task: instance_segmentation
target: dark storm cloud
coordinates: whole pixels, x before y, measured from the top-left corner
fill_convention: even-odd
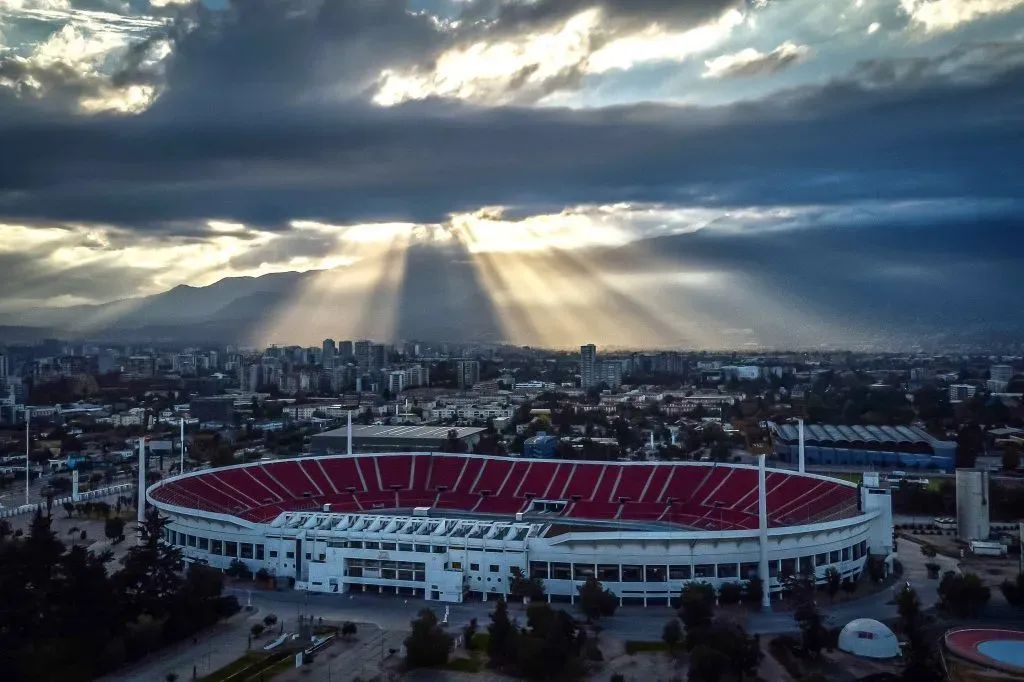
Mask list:
[[[428,102],[383,110],[356,104],[276,107],[265,99],[255,109],[177,110],[173,118],[160,108],[136,117],[50,118],[0,128],[0,215],[38,219],[63,219],[156,225],[168,220],[219,218],[266,224],[307,217],[336,223],[370,219],[441,220],[448,212],[492,204],[526,205],[626,201],[688,201],[739,205],[838,202],[878,198],[1017,197],[1024,169],[1007,161],[1024,154],[1024,70],[1011,70],[980,83],[963,84],[904,78],[888,86],[866,86],[853,80],[778,94],[763,101],[710,109],[641,104],[598,110],[482,110],[450,103]]]

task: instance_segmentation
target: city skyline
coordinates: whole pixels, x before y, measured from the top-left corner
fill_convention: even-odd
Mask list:
[[[809,0],[645,0],[395,0],[386,2],[254,3],[79,0],[20,0],[0,5],[0,322],[80,336],[194,337],[204,327],[219,341],[314,343],[327,336],[425,337],[570,347],[592,340],[606,345],[686,348],[907,347],[936,332],[1019,329],[1024,304],[1014,291],[1024,264],[1020,157],[1024,6],[1020,0],[858,0],[826,6]]]

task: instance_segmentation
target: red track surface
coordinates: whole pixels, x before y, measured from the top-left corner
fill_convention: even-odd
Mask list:
[[[946,648],[952,653],[960,657],[984,666],[1010,672],[1024,672],[1024,667],[994,659],[982,653],[979,648],[983,643],[993,641],[1008,641],[1020,642],[1024,647],[1024,631],[992,628],[965,628],[951,631],[944,638]]]

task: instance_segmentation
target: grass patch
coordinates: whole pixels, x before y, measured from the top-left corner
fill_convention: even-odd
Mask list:
[[[490,637],[488,633],[477,632],[472,639],[473,651],[479,651],[486,652],[488,649]]]
[[[625,648],[626,653],[631,655],[636,653],[651,652],[669,652],[669,646],[664,642],[656,641],[626,641]]]
[[[272,665],[259,671],[254,672],[245,682],[252,680],[271,680],[276,676],[294,668],[295,664],[295,659],[294,655],[289,655]]]
[[[248,652],[238,659],[217,670],[206,676],[201,678],[201,682],[224,682],[250,668],[264,663],[271,655],[259,652]]]

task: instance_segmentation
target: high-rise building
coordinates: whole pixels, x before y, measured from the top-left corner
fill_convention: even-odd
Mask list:
[[[581,361],[580,365],[581,375],[581,387],[586,390],[598,385],[599,381],[596,375],[597,352],[594,344],[581,345]]]
[[[372,342],[368,340],[361,340],[355,342],[353,347],[354,357],[357,366],[360,371],[365,371],[371,367],[372,360],[371,355]]]
[[[123,370],[124,374],[136,377],[151,378],[155,376],[156,368],[156,361],[154,357],[146,355],[128,357],[125,362]]]
[[[353,359],[354,353],[353,342],[349,340],[345,340],[338,343],[337,357],[343,362],[347,362]]]
[[[370,367],[373,369],[381,369],[387,365],[388,358],[387,347],[383,344],[372,344],[370,351]]]
[[[390,372],[388,376],[388,390],[393,394],[398,394],[405,390],[407,383],[407,372],[404,370],[396,370]]]
[[[8,357],[5,355],[0,355],[0,379],[6,378],[9,374],[9,370]]]
[[[468,389],[473,387],[479,380],[480,375],[479,368],[479,362],[475,360],[458,360],[456,367],[458,386],[461,389]]]
[[[331,369],[334,365],[336,353],[336,347],[334,339],[327,338],[322,343],[322,357],[321,355],[322,366],[326,369]]]
[[[1009,383],[1014,375],[1012,365],[1001,364],[999,365],[992,365],[990,368],[990,380]]]

